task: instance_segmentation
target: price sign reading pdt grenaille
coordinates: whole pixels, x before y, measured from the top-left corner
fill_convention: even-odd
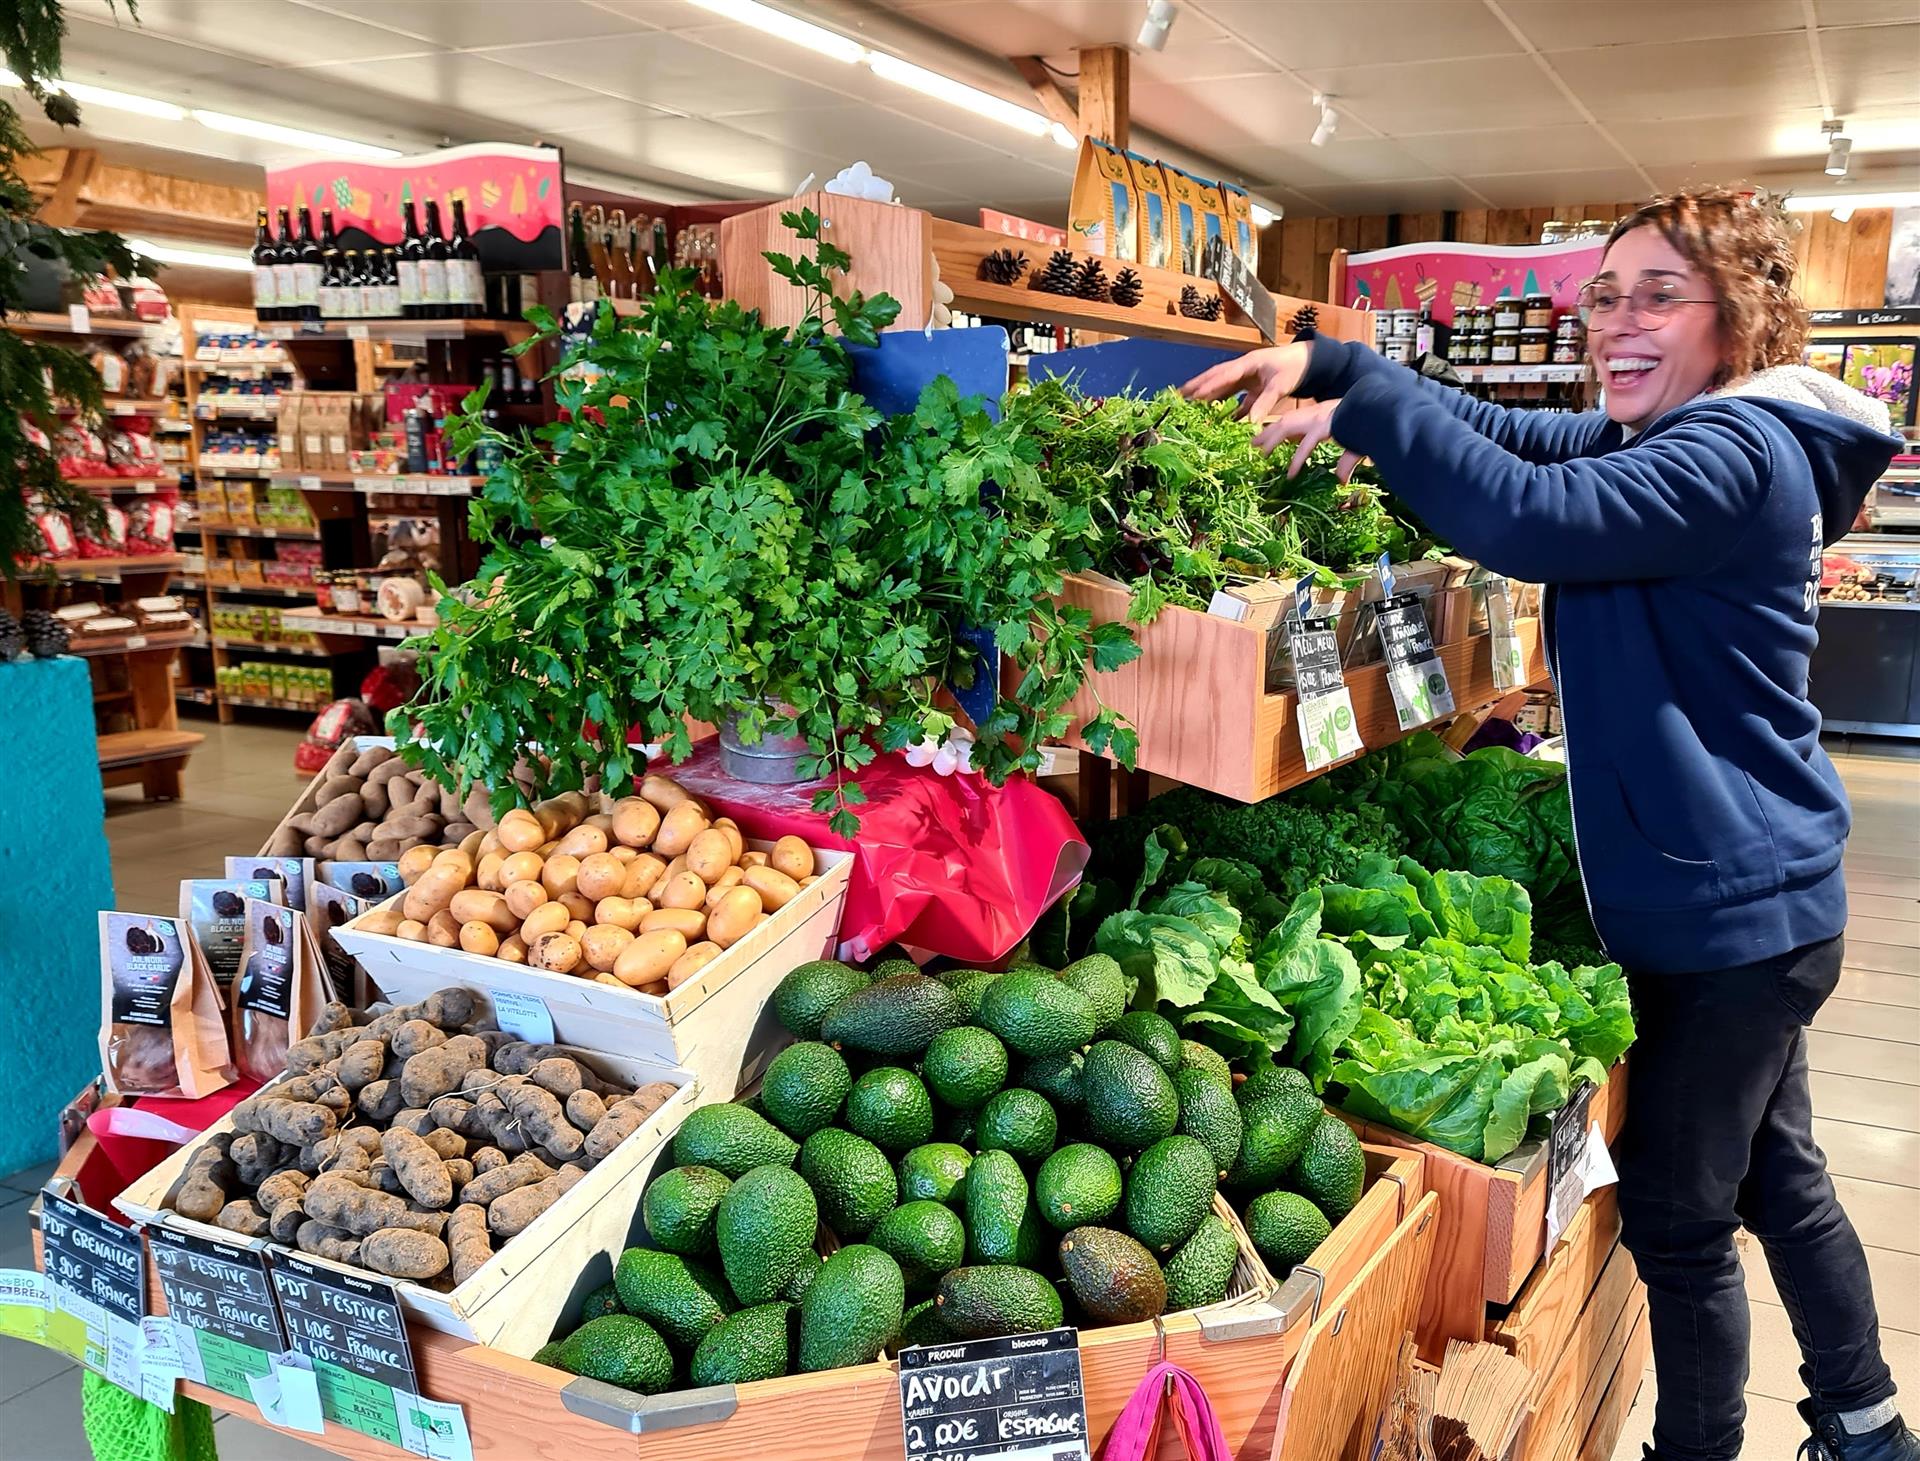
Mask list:
[[[131,1393],[140,1394],[141,1323],[145,1315],[145,1252],[138,1233],[49,1190],[42,1192],[41,1220],[44,1271],[51,1302],[49,1334],[56,1332],[58,1315],[66,1315],[73,1343],[68,1350],[85,1365]]]
[[[908,1348],[901,1351],[899,1375],[906,1461],[1090,1461],[1077,1330],[1062,1328],[1039,1333]]]

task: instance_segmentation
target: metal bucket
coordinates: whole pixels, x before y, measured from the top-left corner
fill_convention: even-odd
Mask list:
[[[765,733],[757,743],[748,746],[740,741],[737,717],[730,717],[722,724],[719,735],[722,768],[731,777],[746,782],[771,785],[800,783],[809,780],[799,770],[801,760],[811,754],[804,739]]]

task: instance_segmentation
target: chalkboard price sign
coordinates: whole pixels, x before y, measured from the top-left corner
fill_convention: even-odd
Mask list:
[[[1077,1330],[1062,1328],[1040,1333],[909,1348],[901,1351],[899,1372],[906,1461],[1089,1461],[1089,1449]]]
[[[41,1225],[46,1278],[57,1287],[137,1327],[145,1313],[145,1258],[139,1234],[50,1191],[42,1193]]]
[[[251,1399],[249,1378],[269,1375],[273,1357],[284,1353],[287,1347],[265,1258],[259,1251],[244,1246],[216,1242],[162,1228],[152,1228],[148,1236],[173,1321],[189,1333],[206,1384],[238,1398]]]

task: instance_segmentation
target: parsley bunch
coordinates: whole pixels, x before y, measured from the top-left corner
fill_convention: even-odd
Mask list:
[[[930,385],[912,414],[886,419],[854,391],[846,342],[871,345],[899,310],[891,297],[833,293],[848,256],[820,238],[820,219],[805,211],[782,218],[813,250],[810,257],[767,256],[775,270],[805,292],[810,312],[794,327],[770,327],[734,302],[702,299],[685,273],[667,272],[637,319],[602,313],[569,364],[591,367],[556,384],[567,418],[520,440],[502,438],[480,418],[484,390],[470,397],[454,431],[462,453],[493,435],[505,458],[472,504],[472,534],[488,550],[473,586],[441,601],[439,626],[423,637],[423,687],[389,724],[422,727],[425,740],[408,754],[451,784],[489,786],[496,806],[578,787],[592,774],[617,796],[635,776],[628,732],[662,743],[675,761],[691,752],[687,721],[735,721],[747,743],[769,732],[806,740],[802,775],[829,779],[813,800],[842,835],[854,831],[863,794],[846,773],[954,725],[938,687],[972,680],[977,629],[990,629],[1017,671],[978,731],[974,764],[996,782],[1039,765],[1039,746],[1072,728],[1067,707],[1094,669],[1111,669],[1139,654],[1130,631],[1054,601],[1063,584],[1059,542],[1084,530],[1082,511],[1054,504],[1039,473],[1041,445],[1017,424],[997,421],[943,378]],[[1131,763],[1134,733],[1102,706],[1081,734]],[[542,341],[558,333],[552,316],[534,311]]]

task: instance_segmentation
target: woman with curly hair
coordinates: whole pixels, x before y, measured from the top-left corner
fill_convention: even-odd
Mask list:
[[[1299,439],[1295,469],[1324,438],[1373,459],[1389,486],[1443,538],[1497,572],[1547,584],[1543,628],[1563,712],[1576,840],[1588,902],[1604,946],[1627,970],[1639,1021],[1618,1158],[1623,1238],[1647,1287],[1658,1388],[1651,1456],[1663,1461],[1734,1461],[1741,1451],[1750,1320],[1734,1238],[1743,1224],[1760,1240],[1801,1350],[1814,1461],[1920,1461],[1920,1444],[1896,1413],[1865,1257],[1813,1141],[1804,1029],[1838,983],[1847,910],[1842,859],[1851,813],[1807,695],[1823,546],[1842,536],[1898,446],[1884,406],[1799,363],[1807,326],[1793,291],[1794,252],[1778,218],[1737,193],[1711,188],[1661,198],[1618,222],[1580,301],[1605,410],[1559,417],[1479,403],[1351,343],[1324,339],[1259,351],[1204,373],[1184,389],[1205,400],[1245,391],[1244,414],[1264,418],[1290,396],[1319,403],[1286,410],[1260,433],[1263,446]]]

